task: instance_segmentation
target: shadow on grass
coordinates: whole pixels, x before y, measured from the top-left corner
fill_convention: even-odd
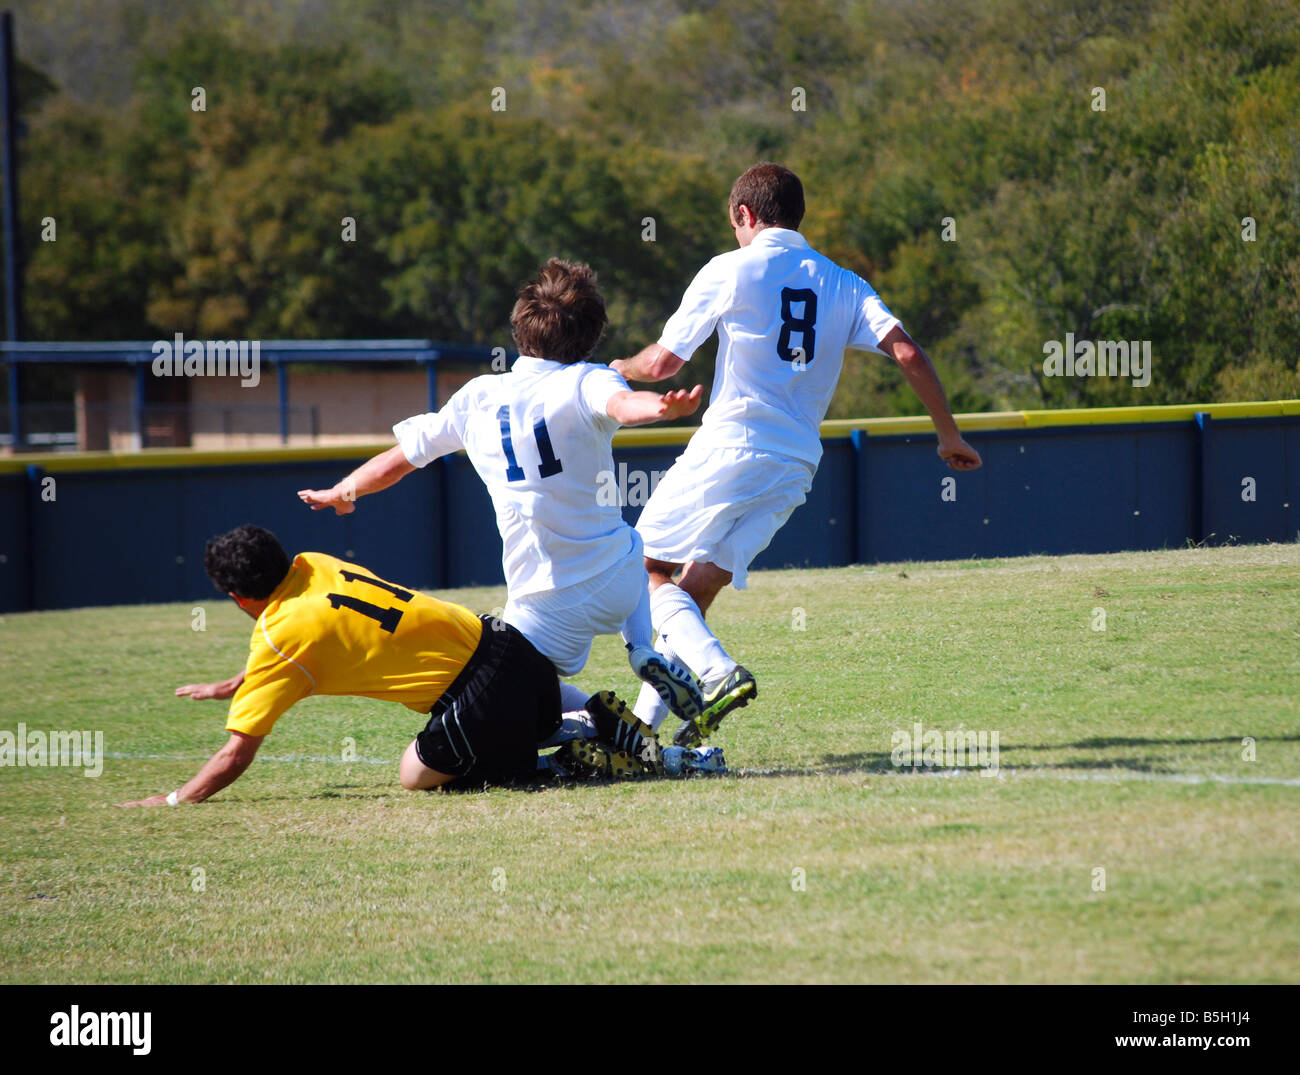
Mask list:
[[[1131,737],[1099,737],[1072,743],[1054,744],[999,745],[999,767],[1003,769],[1064,770],[1124,770],[1157,774],[1175,775],[1184,772],[1183,766],[1165,764],[1158,758],[1136,756],[1071,759],[1053,763],[1034,763],[1017,766],[1006,757],[1021,752],[1080,750],[1103,750],[1122,747],[1176,748],[1224,744],[1241,745],[1241,735],[1211,738],[1159,739]],[[926,774],[952,766],[896,765],[891,752],[877,751],[824,756],[820,764],[798,767],[784,767],[742,770],[735,774],[745,778],[764,777],[868,774],[905,776],[913,773]],[[1300,742],[1300,736],[1252,736],[1256,742]],[[977,768],[974,764],[960,768]]]
[[[325,788],[305,797],[309,799],[380,799],[387,798],[390,793],[388,789],[380,789],[356,790],[344,788]]]
[[[1099,737],[1063,744],[999,745],[999,768],[1010,771],[1126,771],[1173,776],[1185,773],[1183,766],[1163,763],[1159,758],[1138,756],[1077,758],[1050,763],[1017,764],[1006,756],[1022,752],[1063,751],[1067,750],[1098,751],[1127,747],[1176,748],[1230,744],[1240,745],[1242,736],[1226,736],[1211,738],[1181,738]],[[825,755],[820,763],[805,766],[743,767],[731,771],[730,776],[743,779],[840,775],[930,775],[955,768],[979,769],[974,764],[962,767],[894,764],[891,751]],[[456,796],[480,794],[497,789],[533,793],[580,786],[605,786],[619,782],[601,779],[564,781],[541,774],[534,780],[504,784],[440,787],[423,793]],[[307,797],[314,799],[384,799],[398,788],[361,790],[362,785],[331,785]],[[1300,735],[1292,736],[1255,736],[1255,742],[1300,742]]]
[[[460,786],[444,786],[418,791],[406,791],[396,781],[389,787],[363,789],[363,785],[338,785],[326,787],[306,797],[312,799],[380,799],[387,798],[396,793],[411,797],[429,794],[455,796],[479,794],[496,790],[507,790],[519,792],[539,792],[575,784],[563,784],[553,779],[522,782]]]
[[[1240,745],[1244,736],[1224,736],[1213,738],[1185,739],[1159,739],[1124,737],[1100,737],[1067,744],[1043,744],[1014,747],[1010,746],[1001,747],[1002,750],[1017,750],[1039,751],[1063,749],[1103,749],[1113,747],[1158,746],[1189,746],[1231,743]],[[1293,736],[1250,736],[1257,742],[1300,742],[1300,735]]]
[[[377,800],[387,799],[397,795],[404,797],[415,797],[424,795],[467,796],[499,791],[534,793],[581,786],[608,786],[619,782],[607,779],[575,780],[566,781],[544,777],[536,780],[505,783],[442,786],[421,791],[405,791],[396,781],[390,786],[378,788],[355,785],[338,785],[328,786],[304,797],[311,800],[343,799],[354,800],[364,799]],[[299,797],[287,795],[263,796],[263,801],[277,800],[292,801]]]

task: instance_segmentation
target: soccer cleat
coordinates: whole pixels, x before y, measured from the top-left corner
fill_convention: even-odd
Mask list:
[[[672,777],[683,777],[698,773],[708,775],[726,774],[727,770],[722,748],[715,746],[708,746],[689,749],[674,745],[663,749],[662,756],[663,774]]]
[[[629,646],[629,662],[637,676],[654,688],[671,712],[683,720],[689,721],[697,718],[704,708],[704,703],[695,680],[689,671],[649,647],[638,647],[634,649]]]
[[[561,780],[577,780],[589,775],[574,756],[572,740],[563,744],[551,754],[539,756],[538,770],[548,770]]]
[[[600,739],[614,748],[626,752],[642,764],[646,771],[656,773],[660,771],[659,755],[660,751],[658,740],[651,728],[637,717],[627,705],[611,691],[602,691],[591,696],[585,704],[585,709],[594,721]]]
[[[645,768],[639,760],[625,750],[615,749],[596,739],[571,740],[572,755],[580,770],[585,769],[589,775],[613,779],[636,779],[647,774]]]
[[[577,781],[602,778],[631,777],[642,775],[642,768],[638,762],[624,751],[612,749],[594,739],[570,740],[553,753],[544,757],[548,767],[559,779]]]
[[[712,735],[725,717],[734,710],[745,706],[758,695],[754,676],[741,666],[737,665],[714,690],[704,696],[704,710],[696,720],[683,723],[674,736],[674,744],[685,747],[693,747]]]

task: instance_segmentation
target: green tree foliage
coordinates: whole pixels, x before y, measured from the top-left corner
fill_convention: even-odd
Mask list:
[[[89,37],[74,0],[17,3],[28,132],[22,146],[29,335],[35,338],[139,338],[175,332],[283,337],[424,336],[508,347],[508,316],[517,287],[550,255],[584,259],[598,269],[613,321],[602,357],[628,353],[653,340],[697,268],[733,243],[724,212],[730,179],[757,159],[782,159],[803,175],[810,203],[804,229],[814,246],[865,275],[934,359],[959,410],[1148,403],[1296,396],[1300,298],[1300,13],[1292,0],[686,0],[566,2],[314,0],[215,0],[179,14],[150,0],[105,0]],[[1151,342],[1152,382],[1044,376],[1044,344],[1075,338]],[[916,413],[921,407],[887,359],[861,354],[848,361],[832,414]],[[678,380],[707,379],[712,359],[705,353]],[[58,220],[58,242],[34,241],[46,216]],[[205,88],[207,111],[191,109],[193,87]],[[343,241],[344,218],[355,221],[355,242]]]

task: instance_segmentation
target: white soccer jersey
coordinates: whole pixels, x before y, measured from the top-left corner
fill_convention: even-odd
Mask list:
[[[605,412],[610,396],[630,389],[623,377],[606,366],[589,363],[566,364],[522,356],[507,374],[478,376],[460,389],[439,412],[411,417],[392,428],[409,462],[418,467],[463,448],[490,493],[503,543],[503,565],[511,598],[573,585],[595,577],[629,554],[637,538],[623,519],[618,505],[598,496],[602,471],[613,473],[612,438],[619,424]]]
[[[686,361],[716,328],[720,336],[711,400],[696,436],[712,446],[764,450],[818,463],[822,453],[818,428],[829,406],[840,373],[845,349],[878,350],[880,341],[898,322],[866,281],[813,250],[800,233],[789,229],[765,228],[747,246],[715,257],[695,276],[678,309],[666,323],[659,344]]]

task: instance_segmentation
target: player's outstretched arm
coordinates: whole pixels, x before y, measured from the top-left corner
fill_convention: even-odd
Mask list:
[[[237,675],[227,680],[215,683],[200,683],[183,685],[175,689],[175,696],[180,697],[189,697],[194,700],[204,700],[215,699],[222,700],[232,698],[244,681],[246,672],[242,669]]]
[[[315,511],[333,507],[337,515],[351,514],[355,509],[355,502],[359,497],[388,488],[417,468],[406,457],[400,444],[375,456],[328,490],[299,490],[298,497]]]
[[[249,736],[239,732],[232,732],[230,740],[204,764],[194,777],[175,792],[176,804],[202,802],[234,782],[251,764],[264,737]],[[119,803],[123,807],[163,806],[168,804],[168,794],[159,794],[141,800]]]
[[[686,362],[672,352],[656,343],[649,346],[632,358],[617,360],[610,363],[610,367],[623,376],[626,380],[646,383],[660,381],[674,376]]]
[[[702,385],[697,385],[689,390],[674,390],[663,394],[646,391],[629,391],[615,393],[607,402],[606,411],[609,416],[624,426],[637,426],[659,421],[665,421],[692,414],[698,409],[702,396]]]
[[[978,468],[982,461],[977,451],[962,438],[951,411],[943,388],[936,371],[925,353],[900,326],[895,326],[880,342],[880,348],[897,362],[905,377],[932,417],[939,439],[938,454],[954,470],[972,470]]]

